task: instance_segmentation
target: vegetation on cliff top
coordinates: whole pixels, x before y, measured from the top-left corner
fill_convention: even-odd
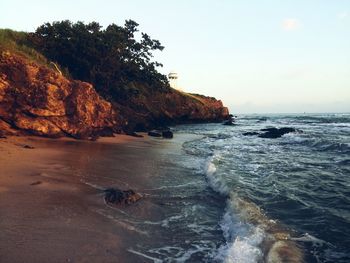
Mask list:
[[[137,23],[131,20],[127,20],[124,26],[119,26],[115,24],[111,24],[104,29],[97,22],[93,22],[86,24],[82,22],[73,23],[67,20],[59,22],[47,23],[37,28],[35,32],[28,35],[27,40],[31,45],[41,52],[49,59],[68,69],[73,78],[92,83],[100,94],[109,99],[114,100],[124,99],[132,93],[138,91],[133,87],[141,84],[146,85],[156,90],[159,90],[168,88],[168,82],[166,77],[158,72],[156,68],[163,65],[152,60],[154,51],[160,51],[164,48],[158,40],[153,39],[148,35],[142,32],[140,39],[137,39],[138,35]]]

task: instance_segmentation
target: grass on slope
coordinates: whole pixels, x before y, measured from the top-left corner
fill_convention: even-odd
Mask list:
[[[187,93],[182,91],[176,90],[179,92],[184,96],[190,97],[191,98],[195,100],[201,102],[199,103],[205,104],[205,101],[199,97],[193,94]]]
[[[57,70],[53,64],[43,55],[39,52],[32,48],[27,44],[27,39],[28,33],[24,32],[15,31],[10,29],[0,29],[0,52],[4,51],[8,51],[23,56],[31,61],[54,70]],[[62,70],[58,65],[60,71],[67,77],[70,77],[67,69]]]

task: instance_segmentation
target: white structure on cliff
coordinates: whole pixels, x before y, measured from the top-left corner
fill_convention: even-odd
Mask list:
[[[177,84],[178,74],[176,72],[172,71],[168,74],[169,83],[171,87],[175,89],[179,89],[179,88]]]

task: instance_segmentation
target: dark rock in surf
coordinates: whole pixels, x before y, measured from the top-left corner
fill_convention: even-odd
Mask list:
[[[257,132],[246,132],[241,135],[246,136],[250,136],[259,135],[259,133]]]
[[[278,128],[273,127],[271,128],[265,128],[260,130],[260,132],[246,132],[241,135],[246,136],[254,136],[256,135],[261,138],[277,138],[281,137],[285,134],[290,133],[296,133],[294,132],[302,133],[302,131],[297,129],[288,127]]]
[[[162,136],[163,138],[172,139],[173,137],[173,132],[169,130],[165,130],[167,131],[162,131]]]
[[[276,127],[272,128],[261,129],[264,133],[258,135],[258,137],[263,138],[278,138],[284,135],[284,134],[296,132],[298,131],[294,128],[285,127],[283,128],[274,128]]]
[[[234,126],[235,124],[235,123],[237,116],[235,116],[231,114],[230,114],[228,119],[223,122],[222,124],[228,126]]]
[[[105,194],[104,198],[107,203],[113,203],[120,202],[122,200],[123,196],[123,192],[121,190],[112,188],[107,188],[109,189],[104,190]]]
[[[154,137],[161,137],[169,139],[173,138],[173,132],[168,129],[163,129],[159,130],[153,130],[148,132],[148,135]]]
[[[111,203],[119,203],[123,200],[124,196],[124,194],[122,190],[111,188],[109,188],[104,191],[105,193],[105,197],[104,197],[106,202]]]
[[[162,133],[158,131],[154,130],[150,131],[148,133],[149,136],[154,137],[162,137]]]
[[[139,194],[130,189],[128,190],[122,190],[114,188],[109,188],[105,190],[104,189],[105,194],[104,198],[107,203],[118,205],[128,205],[134,203],[138,201],[142,198],[141,194]]]
[[[223,125],[227,126],[231,126],[235,125],[234,121],[235,122],[232,118],[231,120],[227,120],[222,123]]]
[[[138,201],[142,198],[142,195],[133,191],[134,190],[128,189],[130,190],[123,191],[125,195],[124,203],[126,204],[130,204],[134,203]]]

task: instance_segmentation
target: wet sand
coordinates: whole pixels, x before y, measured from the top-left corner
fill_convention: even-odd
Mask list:
[[[71,140],[67,139],[49,139],[34,137],[10,137],[6,139],[0,139],[0,262],[154,262],[127,251],[145,235],[141,229],[137,229],[120,220],[115,220],[110,216],[106,215],[106,208],[100,188],[109,187],[118,187],[124,190],[131,188],[139,192],[152,186],[152,182],[159,164],[156,160],[157,150],[165,148],[169,141],[150,138],[136,138],[125,136],[118,136],[114,138],[103,138],[96,142]],[[145,198],[134,205],[123,209],[123,213],[137,215],[141,218],[150,218],[154,220],[161,217],[161,209]],[[24,144],[34,147],[33,149],[23,148]],[[112,163],[114,168],[110,169]]]

